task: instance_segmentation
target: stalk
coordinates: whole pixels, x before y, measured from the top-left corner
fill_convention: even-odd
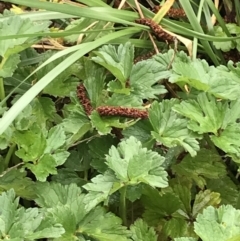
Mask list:
[[[5,98],[5,94],[4,85],[3,78],[0,78],[0,101],[1,101]]]
[[[4,165],[5,169],[7,169],[9,165],[9,163],[14,152],[16,147],[16,144],[11,144],[13,145],[10,145],[8,152],[4,160]]]
[[[2,101],[5,97],[5,92],[3,79],[4,78],[0,77],[0,101]],[[7,59],[3,58],[0,65],[0,71],[2,69],[6,61],[6,60]]]
[[[123,221],[123,225],[126,226],[127,226],[126,210],[126,191],[127,187],[125,185],[120,191],[120,200],[119,215],[122,219]]]

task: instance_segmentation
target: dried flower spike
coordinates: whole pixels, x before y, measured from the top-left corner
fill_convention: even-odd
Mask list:
[[[176,19],[183,18],[187,17],[186,16],[186,14],[184,10],[182,9],[178,9],[170,8],[166,15],[169,17]],[[153,8],[153,12],[156,13],[161,9],[161,6],[156,6]]]
[[[82,83],[77,86],[77,95],[85,111],[88,116],[90,115],[93,109],[90,101],[86,93],[86,90],[83,84]]]
[[[102,107],[98,107],[97,110],[101,117],[102,116],[116,116],[127,117],[136,119],[139,118],[143,119],[148,117],[148,112],[144,110],[140,110],[136,108],[121,107],[105,106],[100,106]]]
[[[155,51],[151,51],[143,55],[139,56],[134,59],[134,64],[135,64],[141,61],[146,60],[150,58],[156,54]]]
[[[174,37],[169,34],[165,32],[164,31],[161,27],[160,25],[159,25],[151,19],[141,18],[143,19],[139,19],[135,20],[135,22],[140,24],[145,25],[150,27],[154,34],[157,38],[162,39],[169,42],[174,42]]]

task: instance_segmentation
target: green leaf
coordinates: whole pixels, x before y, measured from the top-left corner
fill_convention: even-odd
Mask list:
[[[76,149],[70,151],[70,155],[64,164],[64,166],[71,170],[76,171],[87,171],[90,167],[91,157],[89,152],[88,145],[85,143],[80,143],[82,144],[78,145]]]
[[[162,79],[164,79],[168,77],[168,73],[166,70],[165,65],[164,67],[154,60],[145,60],[147,61],[142,61],[133,66],[131,73],[129,82],[131,90],[131,95],[135,95],[140,99],[145,99],[156,98],[157,95],[163,94],[167,92],[167,91],[164,86],[159,84],[155,85],[158,82]]]
[[[39,33],[47,30],[47,28],[49,24],[49,22],[42,22],[44,21],[38,22],[33,22],[32,20],[28,19],[24,19],[19,16],[15,15],[17,16],[12,16],[7,19],[0,22],[0,36],[13,35],[24,34]],[[23,38],[15,38],[11,40],[10,39],[6,40],[1,40],[0,43],[0,56],[7,58],[12,54],[17,53],[29,46],[36,41],[37,41],[37,38],[32,38],[27,37]]]
[[[116,176],[121,182],[128,183],[131,185],[135,185],[142,182],[150,185],[154,187],[164,187],[168,186],[167,178],[167,174],[161,166],[164,162],[164,158],[157,153],[143,148],[141,143],[134,137],[131,137],[126,140],[121,142],[117,148],[112,146],[106,158],[107,164],[109,168],[113,170]]]
[[[89,210],[91,209],[101,202],[107,199],[110,195],[118,190],[122,187],[121,184],[111,171],[107,170],[104,174],[105,175],[98,175],[95,177],[91,179],[91,183],[89,183],[83,186],[89,193],[86,196],[86,197],[87,203],[86,201],[87,209]]]
[[[175,61],[176,54],[174,50],[173,49],[169,49],[167,52],[163,53],[159,53],[153,56],[152,58],[158,62],[162,69],[163,73],[167,79],[169,78],[171,74],[171,70],[168,68],[170,67],[169,64],[170,63],[173,61],[173,56]],[[185,53],[183,54],[186,56],[188,56]],[[184,52],[180,52],[181,54]],[[178,52],[177,55],[179,54]]]
[[[61,147],[62,147],[65,142],[66,138],[63,128],[59,125],[52,127],[49,132],[48,135],[46,145],[47,143],[44,153],[52,153],[57,150]]]
[[[65,232],[59,240],[69,241],[73,241],[78,240],[79,233],[77,231],[78,224],[83,220],[84,220],[89,210],[86,209],[85,203],[86,203],[84,194],[82,194],[81,189],[74,184],[66,185],[61,185],[58,183],[52,183],[46,182],[44,183],[37,183],[36,187],[36,191],[38,198],[34,200],[39,206],[43,208],[47,217],[52,218],[58,223],[59,223],[65,228]],[[84,238],[79,240],[85,240]]]
[[[8,59],[7,57],[6,61],[2,60],[1,66],[2,68],[0,70],[0,77],[6,78],[7,77],[11,77],[16,69],[18,65],[20,62],[20,56],[18,54],[15,54],[11,55]]]
[[[121,82],[122,86],[125,86],[125,84],[130,75],[132,69],[133,63],[134,53],[134,49],[133,45],[129,42],[124,45],[119,45],[118,49],[116,50],[115,46],[110,45],[106,45],[101,48],[97,51],[94,53],[98,56],[97,57],[93,57],[92,60],[101,65],[107,69]]]
[[[66,168],[62,168],[58,170],[58,174],[52,177],[51,180],[55,182],[59,183],[63,185],[69,185],[73,183],[79,185],[77,186],[82,187],[87,181],[82,178],[79,177],[79,174],[71,169]]]
[[[87,91],[87,93],[91,101],[91,103],[94,108],[99,106],[103,100],[103,91],[105,83],[105,69],[91,61],[87,59],[84,59],[83,65],[84,71],[85,72],[84,85]]]
[[[124,137],[128,138],[131,136],[133,136],[143,143],[144,143],[152,139],[151,133],[152,129],[151,122],[150,124],[149,120],[141,120],[136,123],[136,124],[129,127],[123,130],[122,133],[124,136]]]
[[[132,203],[134,202],[142,196],[143,190],[143,184],[141,185],[140,183],[139,185],[129,186],[127,186],[126,193],[126,198],[132,202]]]
[[[236,42],[238,43],[238,50],[239,48],[239,41],[225,41],[223,42],[213,42],[213,45],[217,48],[215,49],[220,49],[224,52],[230,51],[230,50],[235,48],[236,46]],[[225,26],[231,34],[240,34],[240,30],[239,26],[234,23],[226,23]],[[228,37],[224,31],[223,30],[221,26],[215,26],[214,29],[215,36],[220,37]]]
[[[226,106],[220,102],[217,102],[213,96],[205,94],[206,93],[202,93],[198,95],[197,100],[190,100],[184,101],[179,104],[176,104],[173,108],[173,110],[182,115],[190,119],[188,126],[191,130],[195,131],[201,134],[210,132],[216,135],[222,124],[223,120],[225,116]]]
[[[75,235],[77,222],[74,214],[70,207],[66,205],[62,206],[61,205],[57,205],[56,207],[49,209],[48,209],[47,213],[48,217],[53,218],[55,219],[57,223],[59,223],[64,227],[65,231],[65,232],[61,237],[59,240],[65,240],[74,241],[76,240],[76,236]]]
[[[139,219],[135,221],[133,225],[131,225],[130,229],[132,233],[132,239],[135,241],[157,241],[157,237],[156,233],[152,227],[150,229],[148,226],[142,219]]]
[[[88,145],[89,151],[88,156],[89,154],[92,158],[91,162],[91,166],[98,171],[98,172],[103,173],[107,170],[107,166],[105,162],[106,155],[112,145],[117,145],[118,142],[117,139],[116,139],[109,135],[105,135],[107,136],[102,136],[94,139],[89,142]]]
[[[238,136],[240,132],[240,127],[239,123],[236,123],[240,116],[239,107],[240,101],[238,100],[229,103],[225,101],[221,102],[217,102],[215,98],[212,96],[203,93],[198,95],[197,100],[191,100],[185,101],[173,107],[175,111],[189,118],[190,120],[188,127],[194,131],[201,133],[211,133],[215,134],[209,136],[215,145],[230,155],[235,160],[233,161],[239,162],[240,158],[240,148],[238,140]]]
[[[74,75],[77,75],[79,71],[79,65],[78,63],[74,63],[69,67],[64,69],[64,71],[60,74],[49,84],[44,88],[43,93],[61,97],[69,96],[70,92],[75,91],[79,81]],[[64,60],[63,56],[62,58],[59,58],[52,62],[46,65],[42,68],[36,72],[37,78],[38,79],[40,79],[53,69]]]
[[[174,217],[172,218],[166,222],[165,223],[162,229],[162,231],[159,238],[161,238],[161,236],[165,237],[166,240],[166,237],[170,238],[174,238],[179,237],[185,235],[189,226],[188,222],[183,217],[181,218],[176,218]]]
[[[38,122],[33,114],[33,109],[31,105],[28,105],[17,117],[14,122],[14,125],[16,129],[20,131],[24,131],[32,128],[32,124],[33,126],[35,125],[36,127]],[[41,128],[44,129],[46,128]]]
[[[226,168],[222,161],[221,157],[218,155],[213,151],[206,149],[201,149],[196,157],[192,157],[188,155],[178,164],[173,166],[172,169],[175,174],[181,176],[185,176],[186,178],[194,180],[199,187],[203,189],[206,184],[206,182],[205,178],[214,179],[218,180],[221,176],[222,179],[226,174]]]
[[[17,241],[24,240],[32,240],[43,238],[58,238],[64,233],[64,229],[59,225],[53,222],[54,219],[50,219],[42,214],[38,208],[33,208],[25,209],[22,207],[18,208],[19,203],[19,199],[15,197],[14,191],[12,189],[0,195],[0,211],[1,215],[0,224],[0,238],[4,240],[7,235],[9,240],[13,240]]]
[[[220,195],[219,193],[212,192],[209,190],[204,190],[206,191],[201,191],[196,195],[195,200],[193,205],[192,214],[195,217],[200,213],[207,207],[209,206],[213,206],[217,207],[220,203],[221,202]]]
[[[79,18],[81,19],[73,20],[67,26],[65,29],[66,30],[70,30],[70,29],[75,31],[78,30],[82,31],[82,30],[86,28],[91,24],[92,24],[94,20],[93,19]],[[65,35],[64,40],[68,43],[74,44],[78,40],[79,36],[79,34],[75,34],[73,35],[66,36]]]
[[[239,87],[240,87],[239,76],[239,67],[240,67],[239,63],[235,65],[237,66],[235,67],[233,66],[233,62],[229,61],[227,65],[228,66],[225,66],[221,65],[216,68],[212,68],[209,74],[210,74],[211,88],[209,92],[216,96],[218,98],[233,100],[237,100],[239,97],[240,92]]]
[[[208,64],[205,60],[201,60],[197,59],[193,60],[183,52],[180,52],[175,58],[173,63],[172,66],[172,74],[169,80],[172,83],[179,83],[181,86],[184,83],[188,84],[196,89],[205,91],[209,90],[210,86],[209,82],[210,77],[208,73],[210,70],[210,68]]]
[[[38,160],[37,165],[29,163],[25,164],[26,167],[32,171],[38,180],[44,182],[49,175],[50,174],[57,174],[57,169],[55,168],[57,165],[54,158],[51,154],[45,154]]]
[[[172,66],[172,71],[170,76],[169,81],[173,83],[177,83],[183,90],[184,85],[187,84],[196,89],[208,92],[219,98],[234,100],[238,99],[240,92],[239,88],[240,84],[238,75],[231,70],[234,68],[231,68],[232,63],[229,62],[228,67],[224,66],[220,66],[216,67],[212,66],[209,67],[208,63],[204,60],[198,59],[193,60],[183,52],[179,52],[175,57]],[[238,64],[236,68],[240,68]]]
[[[98,131],[100,135],[105,135],[110,133],[112,129],[111,126],[111,125],[103,120],[99,114],[95,109],[91,114],[91,116],[90,116],[93,127],[95,127]]]
[[[147,221],[149,225],[153,226],[157,226],[159,223],[159,221],[164,219],[164,217],[171,217],[177,210],[181,208],[181,204],[180,200],[177,195],[173,194],[175,193],[169,192],[165,193],[162,195],[156,190],[148,188],[147,190],[146,188],[144,194],[141,199],[144,205],[145,209],[145,211],[143,215],[145,220]]]
[[[234,183],[228,176],[224,176],[219,179],[212,179],[207,180],[207,188],[215,192],[220,193],[221,197],[221,204],[226,204],[224,205],[230,204],[234,207],[237,207],[238,202],[239,198],[239,192],[237,187]]]
[[[7,148],[10,144],[13,133],[13,129],[12,127],[8,127],[5,132],[1,135],[0,136],[0,150],[3,150]]]
[[[74,237],[76,238],[76,228],[77,224],[83,220],[88,212],[85,207],[85,195],[82,193],[80,188],[75,185],[77,184],[64,185],[64,186],[58,183],[50,183],[47,182],[43,183],[38,183],[36,186],[36,191],[38,198],[34,200],[39,206],[44,208],[44,209],[48,215],[56,220],[56,222],[62,224],[66,232],[63,236],[66,240],[76,240],[72,238]]]
[[[164,100],[160,103],[156,102],[157,101],[153,102],[149,111],[149,119],[151,123],[154,130],[151,132],[153,137],[159,142],[168,147],[173,147],[179,145],[189,152],[194,157],[199,149],[199,145],[196,139],[197,135],[192,132],[187,128],[188,124],[187,119],[183,118],[179,115],[173,111],[174,106],[178,104],[178,100],[174,99],[169,100]]]
[[[38,97],[33,100],[31,104],[32,104],[32,116],[33,114],[36,118],[37,123],[40,125],[46,126],[46,121],[54,121],[57,117],[55,105],[52,99],[48,97]]]
[[[29,168],[36,176],[37,179],[41,181],[45,181],[49,174],[57,174],[57,170],[56,167],[63,164],[66,160],[70,153],[60,148],[65,142],[66,137],[62,127],[59,124],[50,129],[47,136],[45,131],[41,129],[36,125],[33,125],[30,130],[22,132],[17,131],[15,134],[16,142],[20,148],[16,153],[17,156],[23,159],[24,162],[26,162],[25,167]]]
[[[238,137],[240,133],[240,125],[239,123],[235,123],[235,124],[228,125],[220,134],[219,136],[212,136],[210,137],[214,144],[232,157],[235,162],[240,163],[240,144],[238,140]]]
[[[183,237],[181,238],[175,238],[174,241],[197,241],[197,239],[195,238],[187,237]]]
[[[111,213],[106,213],[105,209],[101,207],[97,207],[89,213],[85,218],[84,220],[79,223],[78,227],[77,232],[86,234],[91,237],[100,241],[116,240],[123,241],[128,241],[129,232],[126,229],[126,227],[122,226],[121,223],[122,222],[120,218]]]
[[[191,213],[191,191],[188,186],[187,186],[182,183],[181,185],[179,184],[173,186],[174,194],[177,195],[182,204],[181,210],[182,209],[186,214],[190,215]]]
[[[66,185],[62,185],[58,183],[52,183],[47,182],[43,183],[37,183],[36,188],[36,193],[38,197],[34,200],[40,207],[47,208],[54,208],[58,206],[68,206],[74,214],[76,220],[81,220],[87,212],[85,209],[83,204],[85,195],[83,194],[82,193],[81,188],[77,187],[77,185],[75,184]]]
[[[238,223],[238,221],[240,217],[240,210],[237,210],[233,208],[233,207],[229,205],[225,206],[223,205],[217,209],[211,206],[202,211],[204,212],[203,213],[198,215],[195,224],[194,222],[195,231],[200,238],[204,241],[226,241],[230,240],[235,237],[235,236],[240,235],[240,231]]]
[[[17,145],[18,145],[19,149],[15,153],[18,157],[22,159],[26,162],[31,161],[35,162],[43,153],[45,149],[47,144],[45,136],[40,128],[40,127],[35,124],[33,125],[32,125],[30,129],[26,131],[15,131],[14,136],[14,140]]]
[[[76,93],[72,93],[70,96],[71,100],[71,104],[66,104],[63,108],[64,117],[62,122],[61,125],[62,125],[67,136],[67,140],[66,142],[68,146],[69,146],[77,141],[82,138],[85,133],[91,129],[91,125],[89,120],[80,104],[79,100],[76,95]]]
[[[119,94],[127,96],[131,95],[130,94],[131,89],[129,88],[125,88],[127,87],[122,86],[120,82],[116,80],[113,80],[109,82],[108,85],[108,91],[113,92],[115,94]]]
[[[142,100],[131,94],[132,95],[128,95],[118,94],[114,93],[106,102],[106,105],[113,106],[133,107],[141,107],[142,109]],[[130,89],[129,90],[130,92]]]
[[[27,172],[20,172],[20,171],[16,169],[12,169],[4,174],[5,175],[2,174],[0,178],[0,189],[4,191],[10,190],[11,188],[14,189],[14,190],[16,194],[17,195],[23,198],[32,200],[32,199],[36,197],[35,190],[35,184],[30,178],[26,177]]]

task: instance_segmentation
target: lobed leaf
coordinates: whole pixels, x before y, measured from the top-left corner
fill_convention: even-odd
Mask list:
[[[167,180],[167,174],[161,166],[165,159],[157,153],[143,148],[141,143],[134,137],[131,137],[124,141],[119,144],[118,148],[112,146],[110,150],[109,149],[109,154],[106,158],[106,162],[109,168],[114,171],[115,175],[121,182],[128,183],[131,185],[137,184],[142,182],[150,185],[154,187],[165,187],[168,185]]]
[[[174,99],[170,100],[163,100],[161,103],[153,102],[149,111],[149,119],[152,125],[153,129],[151,133],[154,138],[159,142],[168,147],[173,147],[179,145],[181,146],[191,154],[191,156],[195,156],[197,151],[199,150],[199,145],[196,139],[198,136],[188,129],[188,123],[187,119],[183,118],[172,110],[178,104],[178,100]]]

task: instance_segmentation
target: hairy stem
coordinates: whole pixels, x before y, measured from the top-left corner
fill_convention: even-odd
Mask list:
[[[2,101],[5,97],[5,93],[3,79],[4,78],[0,78],[0,101]]]
[[[127,187],[125,185],[120,191],[120,200],[119,215],[122,219],[123,221],[123,225],[127,226],[126,210],[126,191]]]
[[[9,149],[4,161],[4,165],[5,169],[7,169],[9,165],[9,163],[13,154],[15,150],[16,144],[11,144],[13,145],[10,145]]]

